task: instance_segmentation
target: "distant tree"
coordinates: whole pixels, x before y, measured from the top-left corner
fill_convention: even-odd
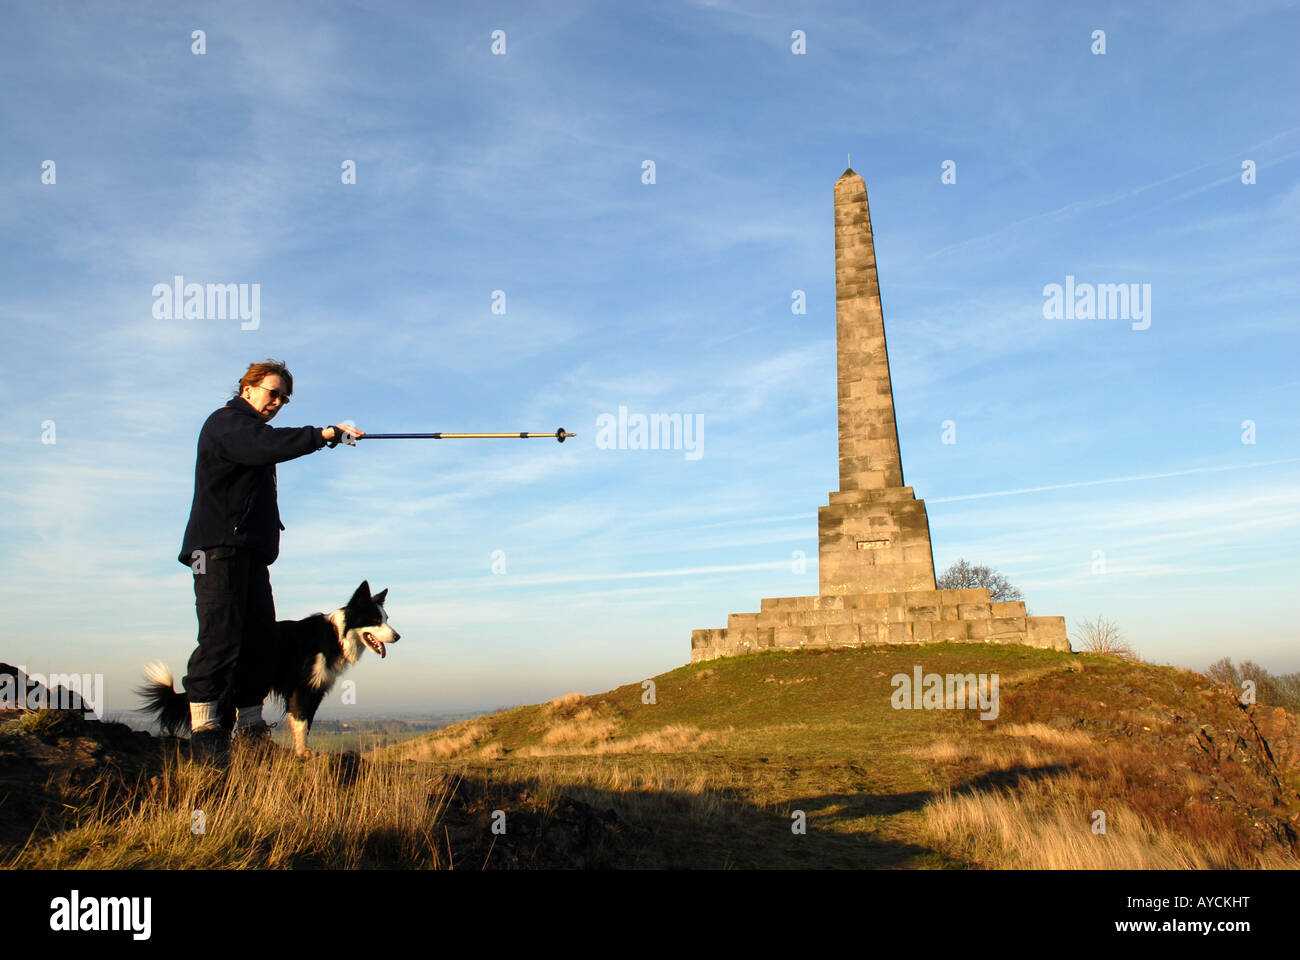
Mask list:
[[[1075,641],[1087,652],[1118,657],[1122,659],[1135,661],[1139,659],[1137,652],[1122,635],[1117,625],[1099,615],[1094,621],[1084,620],[1076,629]]]
[[[959,589],[988,588],[992,601],[1015,601],[1023,599],[1019,590],[1011,584],[1003,574],[988,567],[971,565],[963,559],[959,559],[943,572],[936,580],[938,589]]]
[[[1291,712],[1300,712],[1300,673],[1277,675],[1270,674],[1266,669],[1250,661],[1244,661],[1238,666],[1234,666],[1230,658],[1224,657],[1212,664],[1205,672],[1208,677],[1228,685],[1239,698],[1244,694],[1244,681],[1253,681],[1255,702],[1263,706],[1280,706]]]
[[[1211,679],[1235,688],[1238,688],[1239,673],[1229,657],[1224,657],[1213,663],[1206,669],[1205,674]]]

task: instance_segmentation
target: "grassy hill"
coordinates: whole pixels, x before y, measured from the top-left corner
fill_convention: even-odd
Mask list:
[[[1199,674],[1109,658],[1004,646],[965,644],[768,653],[684,667],[653,678],[653,699],[639,681],[593,697],[570,694],[547,703],[497,712],[355,758],[240,758],[225,772],[173,761],[113,797],[60,799],[75,810],[6,859],[11,866],[504,866],[945,868],[1116,867],[1300,867],[1300,731],[1282,710],[1240,707],[1230,691]],[[980,719],[978,709],[894,709],[892,676],[924,674],[986,674],[998,677],[997,719]],[[207,812],[203,843],[193,842],[192,809]]]

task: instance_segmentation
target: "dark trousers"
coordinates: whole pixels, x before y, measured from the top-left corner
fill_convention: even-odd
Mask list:
[[[273,599],[265,557],[252,549],[216,546],[205,551],[205,572],[193,572],[198,623],[198,646],[188,661],[188,672],[183,681],[190,702],[218,701],[230,690],[236,707],[259,706],[269,693],[277,628]]]

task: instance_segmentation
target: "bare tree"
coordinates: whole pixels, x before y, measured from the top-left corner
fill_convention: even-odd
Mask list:
[[[1229,657],[1224,657],[1213,663],[1206,669],[1205,674],[1211,679],[1235,687],[1238,680],[1238,673]]]
[[[1300,673],[1275,675],[1250,660],[1243,661],[1240,665],[1234,665],[1229,657],[1224,657],[1209,666],[1205,672],[1209,678],[1230,686],[1240,700],[1246,689],[1245,682],[1250,681],[1253,686],[1253,700],[1262,706],[1281,706],[1292,712],[1300,710]]]
[[[1100,615],[1093,621],[1084,620],[1076,629],[1075,641],[1087,652],[1119,657],[1128,660],[1139,660],[1138,654],[1121,633],[1117,625]]]
[[[988,567],[971,565],[963,559],[959,559],[943,572],[936,580],[938,589],[957,589],[988,588],[992,601],[1015,601],[1023,599],[1019,590],[1011,584],[1003,574]]]

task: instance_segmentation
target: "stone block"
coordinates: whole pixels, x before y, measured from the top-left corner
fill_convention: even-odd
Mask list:
[[[803,637],[802,629],[787,625],[773,626],[773,647],[780,648],[798,647]]]
[[[913,641],[918,642],[927,642],[932,640],[932,632],[933,624],[929,621],[918,621],[911,624]]]
[[[1028,617],[1026,642],[1031,646],[1068,652],[1072,650],[1068,637],[1064,617]]]
[[[857,624],[840,623],[819,628],[819,632],[825,643],[831,646],[857,646],[860,642],[859,628]]]
[[[986,619],[991,617],[991,604],[985,603],[962,603],[957,606],[959,618],[965,620]]]
[[[725,631],[716,629],[693,630],[692,637],[692,643],[693,647],[699,647],[716,646],[720,644],[725,635]]]
[[[851,619],[848,613],[841,609],[830,608],[818,610],[801,611],[793,615],[792,625],[805,626],[823,626],[848,623]]]
[[[910,642],[912,638],[911,624],[907,622],[892,622],[888,624],[889,631],[888,642],[893,643],[903,643]]]
[[[1014,617],[999,617],[995,616],[990,619],[990,633],[995,635],[1001,633],[1020,632],[1022,633],[1026,631],[1026,626],[1024,618]]]
[[[748,629],[752,630],[756,627],[757,623],[758,614],[752,613],[733,613],[728,616],[727,629],[735,631]]]
[[[940,608],[937,606],[924,606],[910,605],[905,608],[907,619],[913,621],[931,621],[940,619]]]
[[[819,628],[809,627],[801,628],[802,634],[798,644],[800,648],[824,648],[829,646],[828,642],[821,632]]]
[[[991,603],[992,609],[992,616],[996,618],[1022,618],[1026,616],[1025,604],[1020,601],[995,601]]]
[[[958,620],[942,620],[931,623],[931,639],[935,642],[962,642],[970,639],[969,630],[969,622]]]
[[[859,625],[860,643],[865,644],[881,644],[889,642],[889,623],[864,623]]]

